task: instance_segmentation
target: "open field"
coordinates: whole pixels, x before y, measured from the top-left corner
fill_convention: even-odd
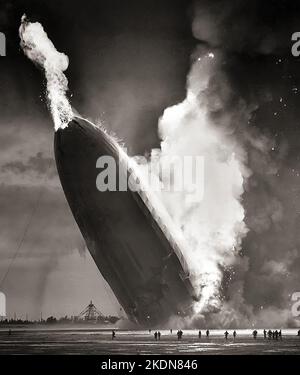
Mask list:
[[[141,331],[116,330],[116,338],[111,340],[111,330],[91,329],[35,329],[13,328],[10,336],[7,329],[0,329],[0,354],[91,354],[95,355],[106,354],[230,354],[300,354],[300,337],[297,337],[297,330],[283,330],[283,340],[269,340],[263,338],[262,330],[258,330],[258,337],[255,341],[251,334],[251,330],[237,330],[237,339],[233,339],[231,329],[227,342],[224,338],[222,330],[211,330],[209,340],[204,335],[204,329],[202,333],[202,338],[198,339],[198,330],[185,330],[181,341],[177,340],[176,330],[172,335],[169,331],[161,330],[161,341],[154,341],[153,332]]]

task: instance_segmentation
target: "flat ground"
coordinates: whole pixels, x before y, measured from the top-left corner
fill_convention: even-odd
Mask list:
[[[8,335],[8,329],[0,329],[0,354],[92,354],[96,355],[105,354],[229,354],[300,354],[300,337],[297,337],[297,330],[283,330],[283,340],[272,340],[264,339],[260,329],[256,341],[251,334],[251,330],[237,330],[237,338],[233,339],[231,329],[228,340],[224,340],[223,330],[211,330],[209,340],[204,335],[202,330],[202,338],[198,339],[198,330],[185,330],[181,341],[177,340],[176,331],[161,331],[161,341],[154,341],[153,332],[143,331],[130,331],[124,330],[116,331],[116,338],[111,340],[111,330],[87,329],[34,329],[12,328],[12,334]]]

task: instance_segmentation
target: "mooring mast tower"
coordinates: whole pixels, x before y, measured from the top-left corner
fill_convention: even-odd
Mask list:
[[[105,317],[101,311],[96,308],[92,301],[90,301],[89,305],[80,313],[78,317],[79,319],[83,319],[86,321],[90,321],[105,320]]]

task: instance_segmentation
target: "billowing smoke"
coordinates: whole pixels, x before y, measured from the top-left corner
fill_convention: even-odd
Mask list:
[[[197,152],[205,156],[206,167],[204,181],[211,190],[205,189],[202,203],[189,208],[181,198],[170,193],[164,195],[168,210],[186,234],[196,245],[208,237],[209,230],[220,217],[219,228],[229,219],[233,229],[226,232],[237,250],[236,254],[222,237],[223,252],[213,241],[208,254],[199,247],[198,258],[194,256],[194,261],[202,262],[203,266],[213,259],[213,268],[219,271],[211,273],[211,280],[199,279],[210,292],[211,299],[201,299],[207,305],[200,305],[200,314],[195,314],[194,320],[216,327],[222,326],[233,327],[297,326],[297,319],[291,315],[291,296],[300,282],[298,271],[300,237],[297,228],[299,221],[298,187],[299,167],[299,146],[291,131],[297,118],[293,117],[293,111],[288,112],[289,101],[293,103],[292,93],[297,86],[286,72],[294,68],[288,61],[290,56],[290,37],[297,24],[297,17],[292,2],[283,10],[280,4],[276,4],[270,15],[270,8],[261,2],[231,1],[225,7],[222,1],[203,1],[196,2],[193,23],[194,36],[199,40],[199,45],[193,56],[193,63],[187,86],[187,99],[181,104],[166,110],[159,126],[162,142],[162,154],[183,147],[183,152]],[[211,163],[203,149],[203,144],[209,147],[223,172],[222,181],[213,179],[219,167]],[[236,203],[228,206],[232,215],[226,216],[223,212],[222,198]],[[228,161],[222,166],[221,160],[223,154],[236,162],[235,169],[229,168]],[[224,184],[232,187],[231,194],[224,195]],[[218,134],[215,147],[211,141],[211,132]],[[197,101],[190,105],[191,92],[196,95]],[[208,185],[209,181],[219,182],[215,189]],[[205,70],[209,56],[216,56],[210,60],[210,68]],[[281,23],[280,12],[285,11],[285,21]],[[205,225],[199,220],[206,210]],[[213,298],[217,290],[219,294],[217,299]],[[235,178],[231,171],[236,171]]]
[[[19,30],[19,34],[21,39],[21,46],[27,57],[40,67],[44,69],[47,83],[47,95],[48,103],[54,122],[55,130],[66,127],[73,117],[72,109],[66,95],[68,88],[68,82],[66,77],[63,72],[68,68],[69,61],[67,56],[63,53],[58,52],[44,30],[41,24],[37,22],[34,23],[28,22],[24,14]]]
[[[278,95],[273,83],[278,78],[267,71],[269,62],[262,59],[262,66],[245,56],[263,56],[284,54],[289,46],[289,31],[296,20],[292,13],[290,25],[272,25],[273,19],[258,1],[245,6],[243,1],[232,2],[224,7],[222,2],[201,1],[196,3],[193,22],[193,34],[200,42],[192,57],[192,66],[188,77],[186,98],[182,103],[166,109],[159,123],[159,132],[161,139],[161,149],[152,151],[152,159],[157,165],[158,174],[164,183],[162,169],[172,169],[172,156],[181,155],[203,156],[204,160],[204,193],[201,200],[191,199],[191,191],[173,192],[163,190],[159,195],[170,215],[189,243],[185,255],[194,276],[192,280],[200,295],[200,301],[195,303],[195,320],[213,326],[241,327],[279,325],[295,325],[295,319],[291,316],[290,301],[297,279],[295,263],[299,256],[299,236],[294,234],[298,215],[286,193],[287,186],[291,186],[290,170],[296,174],[297,170],[287,159],[288,146],[284,139],[274,139],[256,119],[262,108],[270,108],[271,116],[278,116],[278,108],[272,111],[274,97]],[[280,94],[278,98],[279,105],[284,102]],[[256,77],[258,67],[260,76]]]
[[[241,202],[245,180],[250,175],[246,166],[247,156],[243,146],[235,135],[231,124],[234,120],[230,115],[222,125],[211,118],[211,112],[219,110],[222,106],[222,99],[219,95],[229,98],[231,92],[225,82],[221,93],[217,93],[211,101],[209,97],[209,91],[212,87],[212,81],[219,70],[220,57],[211,52],[197,51],[191,71],[188,78],[186,99],[182,103],[166,109],[159,123],[159,132],[162,140],[160,151],[154,150],[153,154],[161,181],[169,189],[162,189],[159,195],[178,229],[183,235],[188,243],[184,250],[184,255],[191,271],[191,279],[200,297],[200,301],[195,303],[195,312],[200,315],[221,309],[223,295],[221,291],[224,272],[235,262],[241,249],[242,239],[248,231],[244,222],[245,213]],[[203,196],[199,196],[199,190],[191,191],[187,188],[177,192],[164,178],[163,170],[172,170],[173,157],[183,157],[189,156],[195,157],[199,156],[203,157],[204,166],[203,177]],[[184,172],[180,175],[182,179],[186,176]],[[194,175],[202,172],[194,170]]]

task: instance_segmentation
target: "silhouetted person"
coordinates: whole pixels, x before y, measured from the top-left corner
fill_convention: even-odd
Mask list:
[[[282,333],[281,328],[278,333],[278,335],[280,339],[281,341],[282,339]]]
[[[158,335],[157,331],[156,333],[155,331],[154,336],[154,337],[157,342]]]
[[[112,341],[116,336],[116,334],[114,330],[112,330]]]
[[[272,339],[275,339],[275,331],[273,331],[272,334]]]
[[[267,335],[267,331],[264,329],[263,333],[264,335],[264,339],[266,339]]]
[[[257,330],[254,330],[252,334],[253,334],[253,338],[256,339],[257,337]]]
[[[300,336],[300,330],[298,330],[297,336]]]
[[[170,329],[170,333],[172,334],[172,329]]]
[[[161,336],[160,330],[158,333],[158,340],[160,340]]]
[[[201,330],[199,330],[198,335],[199,339],[201,339]]]
[[[272,332],[270,329],[268,332],[268,339],[271,339],[272,337]]]
[[[208,338],[210,333],[209,330],[206,330],[206,337]]]
[[[151,333],[151,329],[149,329],[149,333]]]
[[[233,338],[235,339],[237,334],[235,330],[233,333]]]
[[[228,338],[228,334],[229,334],[227,330],[226,330],[224,334],[226,341]]]
[[[177,332],[178,340],[181,340],[182,338],[183,332],[184,331],[180,330]]]

